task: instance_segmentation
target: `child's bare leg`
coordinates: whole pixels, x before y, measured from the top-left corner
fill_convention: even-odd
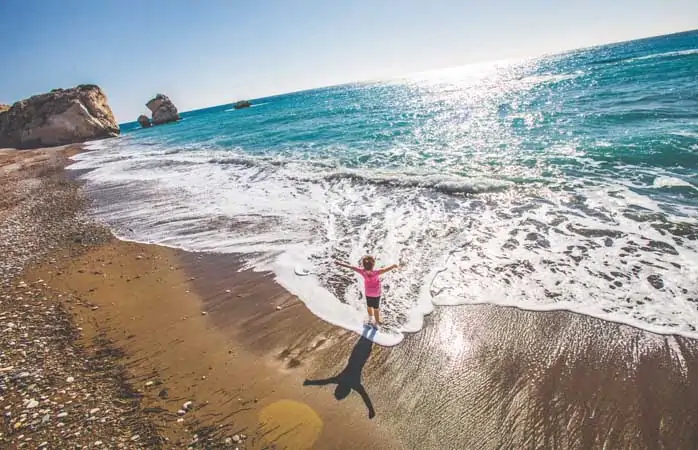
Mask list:
[[[375,310],[371,307],[367,307],[369,319],[369,323],[370,322],[373,316],[373,311]]]
[[[380,317],[379,309],[377,308],[373,308],[373,315],[377,324],[382,324]]]

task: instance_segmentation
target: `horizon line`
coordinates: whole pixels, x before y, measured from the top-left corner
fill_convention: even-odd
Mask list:
[[[225,103],[210,105],[182,111],[181,114],[197,112],[208,109],[231,105],[243,100],[250,101],[261,100],[284,95],[288,95],[309,92],[314,90],[345,86],[353,84],[374,83],[400,78],[413,76],[418,74],[453,69],[471,65],[513,61],[519,61],[528,60],[564,54],[577,51],[583,51],[605,46],[622,44],[689,33],[698,32],[698,28],[693,28],[674,32],[640,37],[591,45],[542,53],[537,55],[511,58],[504,58],[488,60],[479,60],[457,65],[437,68],[432,68],[384,78],[369,78],[358,80],[322,85],[290,91],[276,92],[253,98],[243,98]],[[125,125],[133,123],[138,123],[136,119],[119,125]]]

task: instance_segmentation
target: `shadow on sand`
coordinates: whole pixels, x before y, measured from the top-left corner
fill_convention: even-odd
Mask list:
[[[330,384],[336,384],[334,395],[337,400],[341,400],[345,398],[354,390],[360,395],[368,410],[369,419],[375,417],[375,411],[369,396],[361,382],[362,371],[371,353],[373,345],[371,338],[376,334],[376,329],[366,325],[360,338],[354,347],[352,351],[346,366],[339,374],[331,378],[314,380],[305,380],[303,386],[320,386]]]

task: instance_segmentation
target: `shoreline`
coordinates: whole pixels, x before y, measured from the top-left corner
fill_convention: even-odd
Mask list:
[[[115,364],[128,375],[122,382],[138,404],[139,422],[152,427],[157,446],[184,448],[311,448],[322,434],[324,445],[334,448],[369,447],[398,448],[363,424],[364,415],[333,410],[330,401],[319,401],[302,388],[302,378],[288,379],[289,372],[276,353],[250,354],[230,336],[223,336],[202,312],[202,302],[191,276],[202,256],[164,247],[121,241],[88,219],[85,223],[102,233],[97,240],[76,238],[77,251],[65,242],[49,244],[47,254],[24,266],[22,281],[28,285],[44,284],[58,296],[48,302],[65,307],[77,332],[75,344],[86,357],[102,354],[113,355]],[[80,198],[64,219],[81,222],[84,203],[79,185],[62,169],[68,162],[63,148],[11,153],[29,163],[33,154],[43,155],[39,162],[60,160],[53,169],[61,187]],[[21,434],[9,431],[7,439],[32,439],[30,430]],[[306,311],[306,324],[313,326],[321,323]],[[23,179],[18,172],[13,179],[2,180],[8,185]],[[235,285],[245,274],[225,280]],[[142,448],[134,440],[124,448]],[[260,292],[252,292],[253,303],[260,299]],[[188,402],[193,402],[190,408],[182,408]],[[346,419],[355,416],[353,425]],[[152,440],[143,449],[155,445]],[[251,283],[260,281],[253,275]],[[316,411],[324,412],[321,420]]]
[[[138,399],[139,423],[150,423],[166,443],[163,448],[219,448],[262,448],[276,444],[280,448],[587,448],[692,448],[698,440],[698,342],[687,337],[657,334],[568,311],[535,311],[485,304],[436,308],[418,333],[407,333],[402,344],[391,348],[377,346],[353,333],[330,325],[313,316],[298,299],[278,285],[269,273],[238,271],[239,263],[233,255],[191,253],[166,247],[130,242],[99,234],[100,238],[73,242],[78,250],[61,243],[43,261],[23,273],[28,286],[42,285],[64,297],[61,302],[71,314],[83,350],[96,354],[110,348]],[[359,390],[363,388],[376,414],[373,420]],[[178,412],[187,400],[194,406],[180,417]],[[125,448],[140,448],[131,441]]]

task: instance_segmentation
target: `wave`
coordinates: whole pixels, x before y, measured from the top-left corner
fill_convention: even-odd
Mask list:
[[[478,194],[503,191],[515,185],[513,181],[482,178],[470,178],[451,175],[420,174],[391,172],[380,172],[373,169],[342,169],[330,171],[316,169],[336,168],[336,165],[315,161],[283,160],[271,158],[259,158],[239,156],[220,158],[212,158],[208,162],[216,164],[229,164],[247,167],[292,167],[292,174],[287,175],[289,179],[304,182],[328,182],[345,180],[381,186],[390,186],[406,188],[423,188],[451,194]],[[296,165],[305,166],[300,168]]]
[[[318,177],[295,177],[302,181],[315,181],[319,178],[325,181],[348,180],[376,185],[392,186],[410,188],[425,188],[447,193],[476,194],[503,191],[516,184],[510,181],[481,178],[467,178],[455,176],[439,175],[420,175],[393,173],[369,172],[360,172],[356,170],[344,170],[322,174]]]
[[[658,58],[679,57],[685,56],[694,55],[698,54],[698,49],[688,49],[690,50],[674,51],[666,52],[657,54],[647,55],[639,57],[631,58],[627,61],[634,61],[652,59]]]
[[[622,57],[606,59],[594,62],[592,63],[595,65],[600,65],[617,63],[622,62],[631,62],[644,60],[661,58],[678,57],[693,55],[698,54],[698,49],[688,49],[690,50],[673,51],[653,54],[636,57]]]
[[[660,176],[655,179],[653,183],[653,187],[658,188],[688,187],[693,189],[697,189],[695,186],[688,182],[678,178],[666,176]]]

